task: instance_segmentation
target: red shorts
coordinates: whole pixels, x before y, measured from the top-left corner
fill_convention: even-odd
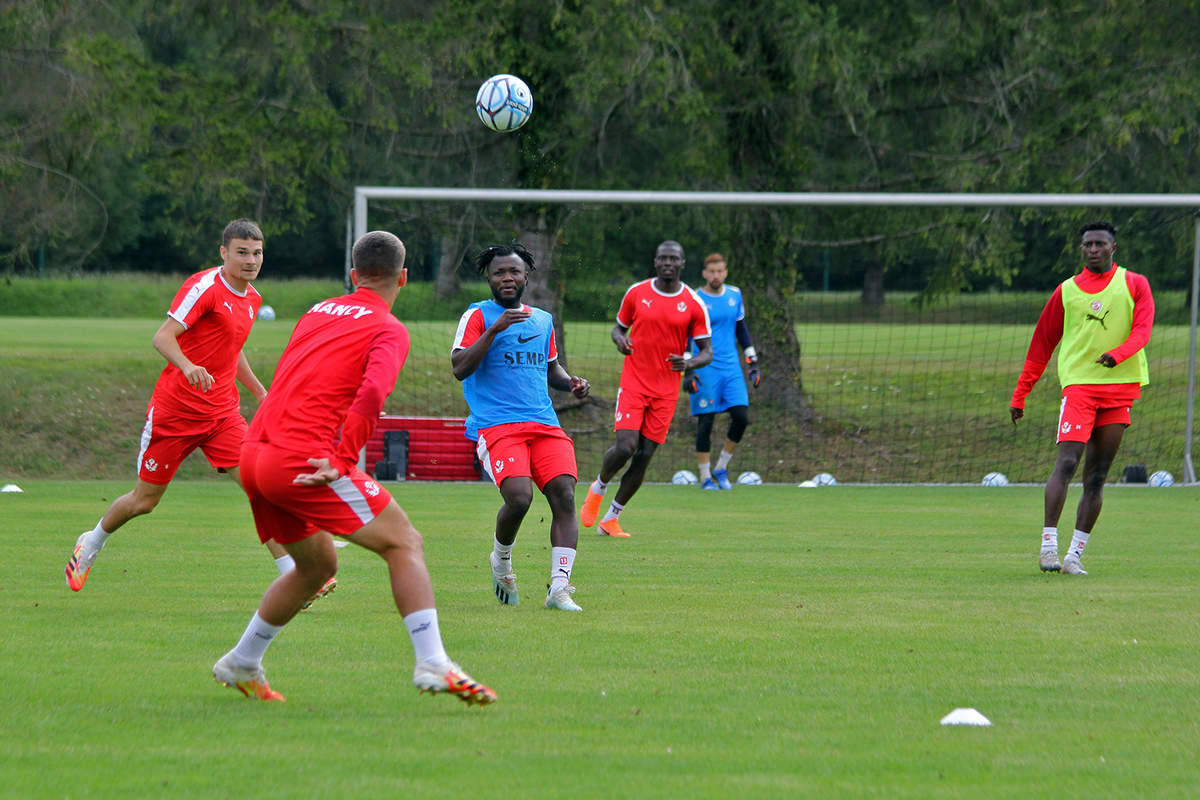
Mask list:
[[[1113,424],[1131,425],[1131,400],[1122,401],[1110,396],[1098,396],[1090,391],[1087,385],[1070,385],[1064,390],[1057,430],[1057,443],[1078,442],[1087,443],[1095,427]]]
[[[476,450],[479,460],[497,487],[508,477],[531,477],[540,490],[552,479],[565,474],[577,479],[577,468],[573,443],[561,428],[534,422],[504,424],[480,429]]]
[[[186,457],[197,448],[201,449],[213,467],[223,471],[238,466],[241,448],[248,426],[239,412],[216,420],[197,420],[181,419],[161,412],[156,415],[156,408],[150,405],[142,432],[137,462],[138,477],[145,482],[158,485],[168,484]]]
[[[369,523],[392,501],[391,495],[378,483],[356,467],[329,484],[321,486],[305,486],[292,483],[296,475],[314,471],[306,456],[279,449],[267,443],[247,441],[243,447],[241,457],[241,481],[249,500],[260,540],[264,542],[272,539],[281,544],[295,543],[322,529],[336,535],[350,535]]]
[[[644,394],[621,387],[618,389],[615,416],[614,431],[625,430],[635,430],[648,439],[658,444],[664,443],[674,415],[678,397],[678,393],[670,397],[666,397]]]

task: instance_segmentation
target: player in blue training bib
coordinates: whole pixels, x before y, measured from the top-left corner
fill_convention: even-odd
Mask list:
[[[545,495],[551,509],[551,577],[545,607],[569,612],[582,610],[573,600],[574,586],[569,583],[577,548],[578,530],[574,501],[577,472],[573,442],[562,430],[547,387],[570,392],[582,400],[591,390],[586,379],[569,375],[559,361],[551,314],[520,302],[534,263],[532,254],[519,244],[491,246],[478,255],[479,270],[486,278],[494,298],[472,304],[460,319],[451,352],[453,374],[461,381],[470,412],[467,422],[467,436],[475,441],[479,460],[505,500],[497,515],[493,550],[490,556],[493,592],[501,604],[518,605],[519,593],[511,562],[514,541],[532,500],[532,483]]]
[[[697,418],[696,446],[700,483],[704,490],[732,489],[728,474],[728,464],[749,423],[748,405],[749,397],[739,358],[739,347],[749,366],[749,380],[756,389],[760,382],[757,355],[744,320],[745,310],[740,289],[726,284],[727,270],[724,255],[713,253],[706,257],[703,273],[705,284],[695,292],[707,307],[712,331],[712,362],[707,366],[684,374],[684,388],[690,393],[690,413]],[[710,462],[711,436],[716,413],[729,412],[730,422],[725,442],[714,469]]]

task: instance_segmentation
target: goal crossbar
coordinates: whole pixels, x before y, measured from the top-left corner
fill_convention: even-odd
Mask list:
[[[372,199],[454,202],[518,202],[572,204],[789,206],[1046,207],[1196,208],[1190,307],[1190,337],[1184,459],[1184,482],[1196,483],[1192,449],[1196,381],[1197,331],[1200,285],[1200,194],[1142,194],[934,193],[786,192],[701,192],[634,190],[578,190],[357,186],[354,190],[354,205],[347,221],[347,236],[346,279],[349,286],[350,244],[368,231],[368,202]]]

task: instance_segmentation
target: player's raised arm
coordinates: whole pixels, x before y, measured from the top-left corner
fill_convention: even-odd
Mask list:
[[[168,317],[153,336],[152,343],[156,350],[170,363],[179,369],[191,385],[204,393],[210,390],[214,382],[212,375],[202,366],[193,363],[184,353],[177,339],[188,328],[173,318]]]
[[[611,337],[619,352],[625,355],[631,354],[633,350],[633,345],[631,340],[628,335],[629,328],[618,323],[613,328],[611,332]]]
[[[562,391],[569,391],[576,397],[581,399],[588,396],[590,389],[590,384],[586,379],[576,376],[571,376],[562,366],[557,359],[550,363],[547,373],[547,383],[551,388]]]
[[[265,400],[267,391],[263,384],[261,383],[253,371],[243,351],[239,351],[236,377],[237,381],[247,388],[253,395],[260,404]]]
[[[520,308],[508,308],[485,330],[482,323],[483,316],[478,309],[471,309],[467,313],[464,320],[466,336],[456,336],[457,342],[464,345],[453,350],[451,356],[452,370],[456,378],[461,381],[473,374],[483,361],[496,336],[513,325],[523,322],[531,317],[531,311]]]

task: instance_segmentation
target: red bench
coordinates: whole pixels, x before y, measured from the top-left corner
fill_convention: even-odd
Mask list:
[[[374,476],[377,462],[385,459],[384,442],[387,431],[408,431],[407,468],[403,477],[412,480],[445,481],[473,481],[483,479],[475,456],[475,443],[465,437],[465,418],[384,416],[379,419],[375,432],[365,446],[366,471]]]

